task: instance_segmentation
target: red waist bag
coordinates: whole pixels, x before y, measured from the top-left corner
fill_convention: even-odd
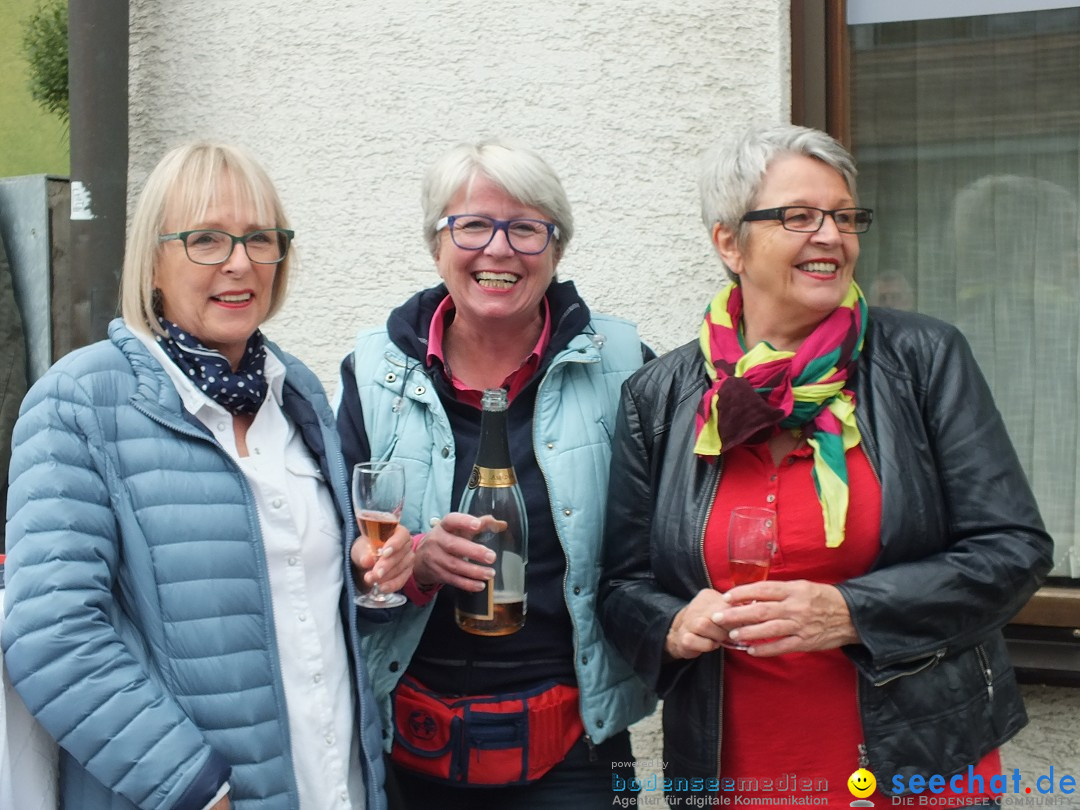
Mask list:
[[[531,690],[509,694],[447,698],[440,696],[409,676],[403,676],[394,693],[394,740],[390,758],[400,766],[438,780],[459,785],[506,785],[527,783],[540,778],[561,761],[585,731],[578,710],[578,688],[549,682]]]

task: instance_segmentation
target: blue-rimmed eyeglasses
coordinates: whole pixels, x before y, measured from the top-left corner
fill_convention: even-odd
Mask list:
[[[839,232],[859,234],[868,231],[873,221],[873,210],[866,208],[847,208],[828,210],[807,206],[785,206],[748,212],[742,218],[742,222],[778,220],[786,230],[802,233],[814,233],[820,230],[827,214],[832,217]]]
[[[224,263],[229,259],[237,243],[242,244],[251,262],[262,264],[277,264],[284,260],[295,232],[291,230],[275,228],[252,231],[241,236],[236,236],[224,231],[213,229],[195,230],[159,235],[159,243],[177,240],[182,242],[189,261],[203,265],[215,265]]]
[[[443,217],[435,224],[436,231],[448,228],[452,241],[457,247],[467,250],[481,250],[491,243],[497,231],[503,231],[511,248],[518,253],[533,255],[543,253],[553,236],[557,241],[560,237],[559,229],[555,224],[541,220],[526,218],[499,220],[482,215],[463,214]]]

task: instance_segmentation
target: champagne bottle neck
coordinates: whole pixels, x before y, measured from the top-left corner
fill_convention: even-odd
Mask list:
[[[474,466],[494,470],[512,470],[512,463],[510,453],[507,426],[506,411],[484,411],[482,415],[479,445]]]

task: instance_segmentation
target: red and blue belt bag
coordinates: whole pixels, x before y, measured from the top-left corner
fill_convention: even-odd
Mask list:
[[[394,693],[394,741],[390,757],[397,765],[425,776],[456,785],[500,785],[523,784],[539,779],[563,759],[585,731],[580,717],[577,687],[549,682],[528,691],[498,695],[445,698],[431,691],[413,677],[403,676]]]

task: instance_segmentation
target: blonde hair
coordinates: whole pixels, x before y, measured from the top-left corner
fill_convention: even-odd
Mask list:
[[[121,282],[121,314],[129,326],[139,329],[145,326],[154,332],[162,332],[155,307],[154,272],[161,248],[159,238],[167,221],[193,223],[202,220],[226,182],[236,204],[253,210],[258,222],[270,227],[289,228],[289,223],[274,185],[261,165],[246,151],[233,145],[198,140],[175,148],[164,156],[150,174],[139,197],[128,232]],[[267,318],[274,315],[284,302],[293,250],[291,248],[276,270]]]

